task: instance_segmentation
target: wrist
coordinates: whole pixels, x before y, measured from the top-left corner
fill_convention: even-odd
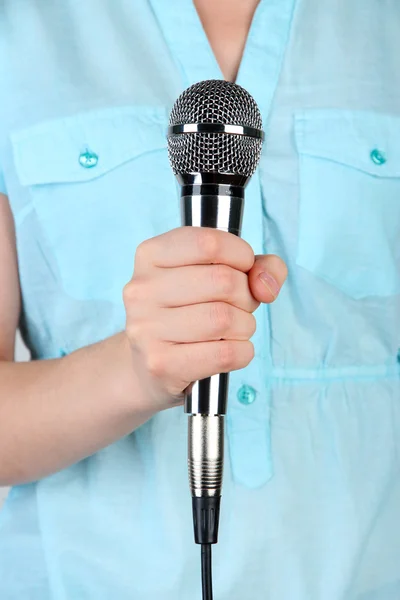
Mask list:
[[[119,406],[123,406],[129,415],[131,414],[135,416],[141,415],[147,419],[151,417],[157,412],[150,387],[145,373],[143,369],[143,362],[138,354],[132,346],[124,330],[117,334],[112,338],[114,343],[111,374],[112,380],[112,396]]]
[[[146,419],[151,418],[155,414],[167,408],[175,406],[183,403],[178,399],[176,399],[167,394],[149,373],[146,367],[145,360],[139,349],[131,343],[125,331],[114,336],[118,349],[115,353],[115,359],[116,363],[114,376],[115,394],[118,399],[127,406],[127,409],[136,415],[141,414]]]

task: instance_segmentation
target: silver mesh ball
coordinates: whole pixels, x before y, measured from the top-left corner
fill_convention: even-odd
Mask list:
[[[254,173],[259,161],[262,145],[261,139],[241,135],[221,133],[184,133],[168,135],[168,150],[170,163],[175,174],[212,172],[250,176]],[[262,130],[262,119],[257,104],[249,93],[239,85],[222,80],[207,80],[193,85],[185,90],[175,102],[170,115],[169,125],[201,123],[215,123],[246,126]]]

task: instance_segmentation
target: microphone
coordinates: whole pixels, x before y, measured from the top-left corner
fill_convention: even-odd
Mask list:
[[[207,80],[195,84],[188,88],[178,97],[171,111],[168,132],[168,151],[171,167],[181,187],[181,208],[182,224],[186,226],[209,227],[221,229],[240,237],[243,213],[245,188],[259,161],[264,137],[261,114],[255,101],[245,89],[236,84],[222,80]],[[229,373],[223,373],[193,383],[185,392],[185,412],[189,415],[188,442],[188,468],[192,501],[195,542],[202,545],[217,544],[223,472],[224,438],[224,418],[227,408]]]

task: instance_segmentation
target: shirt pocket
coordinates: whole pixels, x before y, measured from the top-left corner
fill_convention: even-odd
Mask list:
[[[400,117],[375,112],[335,110],[309,110],[295,113],[295,137],[299,158],[300,198],[297,264],[330,283],[356,300],[371,296],[388,296],[400,293]]]
[[[50,264],[55,264],[56,275],[67,294],[79,300],[98,299],[122,302],[122,289],[132,276],[135,250],[142,241],[179,225],[179,207],[176,183],[168,162],[166,135],[168,116],[164,107],[110,107],[41,123],[13,133],[11,137],[16,170],[20,184],[27,187],[40,227],[44,250],[52,254]]]

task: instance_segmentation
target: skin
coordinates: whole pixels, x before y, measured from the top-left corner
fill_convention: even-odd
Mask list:
[[[61,359],[13,363],[15,337],[21,307],[14,225],[7,197],[0,194],[0,354],[0,485],[13,485],[33,481],[62,469],[94,453],[133,431],[158,412],[181,404],[184,390],[191,382],[219,373],[233,371],[247,366],[255,354],[250,339],[255,330],[254,311],[261,302],[268,303],[275,299],[287,275],[285,264],[277,256],[256,256],[246,242],[229,233],[208,229],[181,227],[146,241],[137,248],[132,279],[121,292],[126,310],[126,330],[108,339],[79,350]],[[251,18],[247,18],[247,30],[243,25],[243,14],[249,15],[251,2],[229,2],[229,24],[223,23],[222,31],[230,48],[229,52],[218,52],[211,25],[219,17],[228,0],[202,2],[195,3],[225,77],[232,81],[236,75]],[[270,275],[266,282],[258,277],[263,271]],[[237,34],[237,46],[233,49],[235,26]]]
[[[259,0],[193,0],[212,49],[225,79],[234,82],[237,76],[249,29]]]

